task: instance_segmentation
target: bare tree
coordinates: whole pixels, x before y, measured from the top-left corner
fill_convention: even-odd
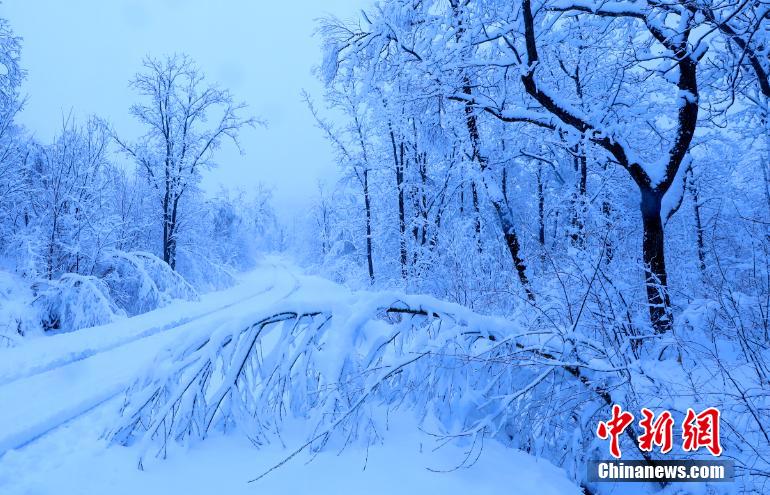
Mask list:
[[[212,167],[214,154],[224,140],[229,139],[238,147],[238,132],[245,126],[253,126],[258,122],[253,118],[239,116],[245,105],[234,101],[230,92],[204,82],[204,75],[189,57],[176,55],[158,59],[148,57],[144,63],[144,71],[137,74],[130,84],[145,101],[131,107],[131,112],[147,129],[146,134],[135,143],[128,143],[115,136],[120,147],[133,158],[146,174],[149,181],[158,194],[162,217],[162,244],[163,260],[175,269],[180,213],[180,199],[199,183],[201,170]]]

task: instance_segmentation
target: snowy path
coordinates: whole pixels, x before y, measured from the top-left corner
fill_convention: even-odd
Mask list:
[[[155,311],[109,325],[33,340],[18,348],[4,349],[0,357],[0,431],[0,456],[7,450],[18,448],[123,392],[153,361],[158,352],[172,345],[180,336],[209,331],[226,321],[233,312],[268,305],[288,296],[297,289],[299,283],[286,266],[272,264],[249,274],[243,282],[234,288],[204,296],[201,301],[177,303]]]
[[[290,463],[254,484],[246,483],[286,456],[291,446],[303,443],[312,425],[299,423],[286,430],[283,442],[255,449],[243,435],[216,435],[199,444],[187,447],[175,445],[167,460],[148,460],[144,471],[136,470],[138,454],[135,448],[110,445],[101,435],[114,427],[125,389],[157,363],[157,357],[183,343],[209,334],[225,323],[249,318],[290,302],[326,299],[346,304],[340,287],[325,280],[299,274],[299,270],[275,258],[243,278],[237,287],[203,296],[200,301],[175,303],[159,310],[105,326],[30,340],[19,347],[0,350],[0,491],[3,495],[52,494],[208,494],[216,491],[232,495],[257,493],[330,495],[367,493],[371,495],[414,494],[436,491],[446,495],[515,493],[546,495],[579,495],[579,488],[567,479],[564,472],[547,462],[492,442],[470,469],[453,469],[467,457],[467,446],[452,444],[434,452],[436,440],[414,429],[414,417],[389,418],[383,444],[322,452],[308,465],[309,457]]]

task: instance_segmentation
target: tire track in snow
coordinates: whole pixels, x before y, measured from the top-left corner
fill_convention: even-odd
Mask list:
[[[145,330],[124,342],[99,349],[90,349],[77,356],[61,359],[33,373],[17,377],[0,385],[0,458],[8,451],[23,447],[78,417],[99,407],[122,394],[141,372],[150,367],[159,351],[173,344],[179,332],[205,332],[215,328],[228,320],[237,308],[246,306],[261,295],[271,304],[288,298],[300,288],[300,279],[284,267],[283,274],[292,279],[291,283],[277,288],[282,283],[276,282],[257,293],[191,318],[184,322],[178,321],[170,326]]]
[[[297,290],[299,279],[284,265],[279,266],[275,263],[270,263],[272,280],[268,287],[264,288],[253,294],[200,313],[190,316],[159,324],[149,324],[147,329],[121,338],[115,338],[102,345],[82,348],[76,351],[68,352],[34,365],[16,368],[9,366],[0,369],[0,387],[21,379],[52,370],[90,357],[96,354],[109,351],[140,339],[146,338],[161,332],[169,331],[206,317],[244,302],[266,294],[275,289],[277,285],[275,275],[279,272],[290,277],[294,286],[290,291],[290,294]],[[147,317],[150,313],[145,313],[130,318],[109,324],[100,326],[105,333],[110,331],[110,326],[117,325],[124,326],[132,321]],[[79,332],[84,332],[95,329],[91,328],[67,333],[55,334],[50,338],[58,338],[70,336],[78,336]],[[23,347],[4,349],[6,355],[12,358],[15,349],[30,354],[30,349]],[[173,307],[155,309],[151,313],[167,310],[173,311]],[[43,341],[47,338],[42,336]]]
[[[106,345],[89,348],[76,352],[70,353],[52,360],[25,369],[15,373],[11,371],[0,378],[0,387],[25,378],[56,369],[87,358],[99,353],[106,352],[138,340],[152,336],[158,333],[168,331],[201,319],[249,300],[260,296],[274,289],[273,285],[252,295],[194,316],[184,317],[166,324],[151,327],[136,334],[115,340]]]

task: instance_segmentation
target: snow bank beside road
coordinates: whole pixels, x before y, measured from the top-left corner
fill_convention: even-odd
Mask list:
[[[184,335],[206,333],[229,319],[232,313],[273,303],[295,290],[295,281],[284,266],[267,265],[247,275],[237,287],[208,295],[196,303],[180,302],[146,314],[111,324],[70,333],[31,339],[16,347],[0,350],[0,453],[20,447],[119,394],[153,363],[158,352],[173,346]]]
[[[176,301],[167,306],[121,321],[68,333],[46,335],[19,341],[15,348],[0,348],[0,385],[32,374],[37,373],[114,348],[134,340],[176,327],[248,298],[252,298],[271,290],[279,283],[285,285],[292,282],[277,279],[276,271],[286,277],[286,268],[273,264],[267,264],[241,277],[239,284],[226,290],[205,294],[197,301]]]

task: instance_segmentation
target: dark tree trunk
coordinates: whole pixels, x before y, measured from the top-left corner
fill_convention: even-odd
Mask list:
[[[176,269],[177,252],[177,240],[178,220],[179,202],[181,197],[180,195],[176,195],[173,202],[170,229],[170,265],[173,271]]]
[[[325,257],[329,253],[330,247],[330,236],[328,224],[328,215],[327,210],[325,205],[323,205],[321,214],[322,216],[321,220],[322,224],[322,253]]]
[[[571,206],[571,221],[572,231],[570,236],[572,245],[579,248],[583,248],[585,244],[585,229],[583,217],[586,199],[587,187],[587,160],[579,145],[575,145],[571,150],[573,154],[573,165],[577,178],[576,190],[572,197]]]
[[[688,171],[689,176],[688,185],[693,198],[693,205],[696,227],[696,240],[697,252],[699,263],[700,272],[705,275],[706,269],[705,250],[703,226],[702,221],[701,206],[699,198],[699,193],[692,174],[692,170],[690,168]]]
[[[174,270],[176,269],[176,244],[177,246],[176,240],[173,233],[168,240],[167,245],[166,260],[171,269]]]
[[[169,231],[170,221],[168,218],[168,214],[164,212],[163,227],[163,244],[162,248],[163,254],[163,261],[170,265],[170,240]]]
[[[363,183],[365,207],[366,223],[366,247],[368,272],[371,283],[374,283],[374,273],[372,247],[372,230],[371,221],[372,217],[371,212],[371,201],[369,187],[368,169],[363,170]]]
[[[501,225],[507,247],[511,256],[516,272],[529,301],[535,301],[526,272],[526,266],[520,254],[520,246],[513,219],[513,215],[506,197],[498,198],[493,195],[488,194]],[[478,162],[481,172],[483,185],[489,194],[489,189],[484,180],[484,173],[488,165],[486,157],[481,156],[480,137],[477,119],[472,101],[467,101],[465,105],[466,125],[471,143],[472,151],[472,159]],[[459,14],[459,3],[453,2],[451,6],[458,20],[458,30],[457,35],[458,41],[464,29]],[[469,97],[472,97],[472,88],[470,78],[464,74],[462,92]]]
[[[172,199],[172,195],[169,190],[164,197],[163,205],[164,209],[163,220],[163,260],[169,265],[172,270],[176,270],[177,240],[178,214],[179,204],[181,196],[177,194]]]
[[[611,263],[614,256],[614,248],[613,241],[610,235],[610,233],[613,227],[613,215],[614,209],[608,197],[606,195],[602,201],[601,210],[604,218],[605,230],[604,244],[605,254],[605,260],[607,264]],[[604,173],[607,174],[608,164],[605,160],[603,164]]]
[[[507,181],[508,183],[507,174],[507,167],[503,167],[502,169],[501,178],[501,186],[503,197],[506,203],[510,202],[509,201],[508,198]],[[505,149],[503,145],[503,150]]]
[[[481,215],[480,210],[478,193],[475,181],[471,181],[471,186],[472,196],[474,212],[474,231],[475,235],[477,252],[481,254],[483,251],[481,237]]]
[[[163,234],[162,241],[163,261],[170,265],[170,222],[171,224],[170,215],[170,186],[167,179],[165,191],[162,203],[163,217]]]
[[[417,160],[418,168],[421,183],[420,192],[420,212],[421,230],[420,245],[424,247],[427,241],[427,232],[429,223],[428,218],[428,201],[426,192],[428,184],[427,165],[427,153],[417,154]]]
[[[406,241],[405,202],[404,192],[405,152],[405,147],[403,141],[397,146],[395,136],[390,123],[389,124],[391,141],[394,161],[398,202],[399,247],[399,257],[401,268],[401,275],[404,280],[407,278],[407,261],[408,259]]]
[[[667,283],[667,275],[664,251],[664,233],[661,215],[661,206],[662,194],[655,190],[649,189],[641,189],[641,212],[643,223],[643,259],[645,266],[646,289],[650,316],[652,325],[656,333],[664,333],[672,329],[673,319],[670,309],[670,301]]]
[[[545,207],[544,188],[542,176],[542,167],[539,163],[536,176],[537,182],[538,208],[538,238],[541,248],[545,249]]]
[[[527,295],[528,300],[535,301],[535,296],[531,289],[528,277],[526,273],[526,265],[520,253],[520,244],[513,220],[513,215],[509,204],[501,197],[490,194],[490,198],[500,223],[506,244],[520,282]],[[488,165],[486,157],[481,155],[480,136],[476,114],[472,105],[469,101],[465,106],[466,124],[472,147],[472,158],[478,162],[483,180]],[[463,91],[467,96],[472,96],[472,89],[467,78]],[[483,184],[489,193],[486,183]]]
[[[408,257],[407,248],[405,210],[405,189],[404,178],[406,169],[405,154],[405,146],[403,142],[400,143],[400,165],[398,168],[399,171],[397,180],[398,184],[398,209],[400,241],[399,239],[400,259],[402,267],[402,276],[406,279],[407,261]]]
[[[51,233],[49,241],[47,263],[47,278],[51,281],[53,278],[53,271],[54,261],[53,261],[55,249],[56,241],[56,235],[58,228],[58,214],[55,214],[53,220],[53,224]]]
[[[614,246],[612,240],[609,235],[609,233],[612,227],[612,216],[613,208],[610,202],[606,199],[602,201],[602,211],[604,218],[606,233],[604,241],[605,257],[607,264],[611,263],[614,256]]]

